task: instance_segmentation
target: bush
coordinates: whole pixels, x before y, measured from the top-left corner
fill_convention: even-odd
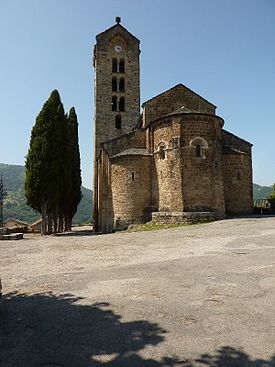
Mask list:
[[[271,209],[275,209],[275,182],[272,187],[272,191],[268,196],[268,198],[267,198],[270,204],[271,208]]]

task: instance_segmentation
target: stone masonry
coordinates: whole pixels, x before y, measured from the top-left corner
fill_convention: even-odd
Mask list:
[[[216,106],[181,84],[179,84],[144,103],[140,112],[139,53],[139,40],[120,25],[120,18],[116,18],[117,23],[106,31],[98,35],[94,53],[95,81],[95,112],[94,117],[95,137],[94,200],[94,225],[95,231],[106,233],[125,228],[131,224],[153,220],[162,223],[184,223],[218,219],[228,215],[250,214],[253,208],[252,191],[252,177],[251,144],[223,129],[224,120],[216,114]]]

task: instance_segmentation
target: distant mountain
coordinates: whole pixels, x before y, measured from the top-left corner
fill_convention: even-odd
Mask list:
[[[26,204],[25,192],[24,188],[25,182],[25,167],[20,165],[9,165],[0,163],[0,176],[2,176],[7,196],[4,201],[4,220],[11,217],[30,223],[31,223],[40,217],[40,213],[35,212],[31,207]],[[82,186],[81,190],[83,196],[78,206],[78,210],[73,219],[73,223],[78,224],[87,223],[91,221],[92,205],[92,191]]]
[[[253,184],[253,196],[254,200],[257,199],[266,199],[269,194],[270,194],[272,190],[272,186],[261,186],[257,184]]]

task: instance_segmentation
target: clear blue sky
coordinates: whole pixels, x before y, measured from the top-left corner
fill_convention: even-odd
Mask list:
[[[23,164],[28,148],[31,129],[40,110],[53,89],[59,89],[65,109],[75,106],[78,115],[83,184],[90,189],[92,185],[93,138],[93,82],[92,51],[96,35],[113,25],[115,16],[121,16],[123,25],[141,40],[141,96],[144,101],[178,83],[184,84],[217,106],[217,113],[225,119],[225,128],[253,143],[253,158],[254,182],[264,185],[271,185],[275,179],[275,0],[100,0],[0,0],[0,151],[0,163]]]

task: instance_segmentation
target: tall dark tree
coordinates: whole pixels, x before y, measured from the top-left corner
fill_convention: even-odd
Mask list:
[[[36,122],[32,130],[29,150],[26,159],[26,181],[25,185],[27,202],[34,209],[41,213],[42,217],[42,234],[50,233],[58,230],[58,223],[60,219],[60,204],[64,198],[64,192],[66,192],[66,185],[69,180],[69,174],[68,170],[69,160],[67,156],[67,144],[68,133],[67,124],[62,103],[58,91],[54,90],[44,105],[41,111],[37,117]]]
[[[80,159],[78,140],[78,127],[77,116],[74,108],[71,108],[69,114],[65,116],[63,106],[58,91],[54,90],[44,105],[41,111],[37,117],[36,122],[32,130],[30,145],[26,160],[26,178],[25,187],[27,202],[32,208],[41,213],[42,217],[42,233],[47,234],[70,230],[73,217],[77,210],[77,206],[81,199],[81,182]]]
[[[78,138],[78,125],[77,116],[74,107],[72,107],[69,112],[67,116],[67,120],[69,136],[70,156],[70,182],[71,182],[69,203],[68,212],[68,224],[71,228],[72,219],[77,210],[77,207],[82,197],[81,188],[81,177],[80,160],[80,156]]]

